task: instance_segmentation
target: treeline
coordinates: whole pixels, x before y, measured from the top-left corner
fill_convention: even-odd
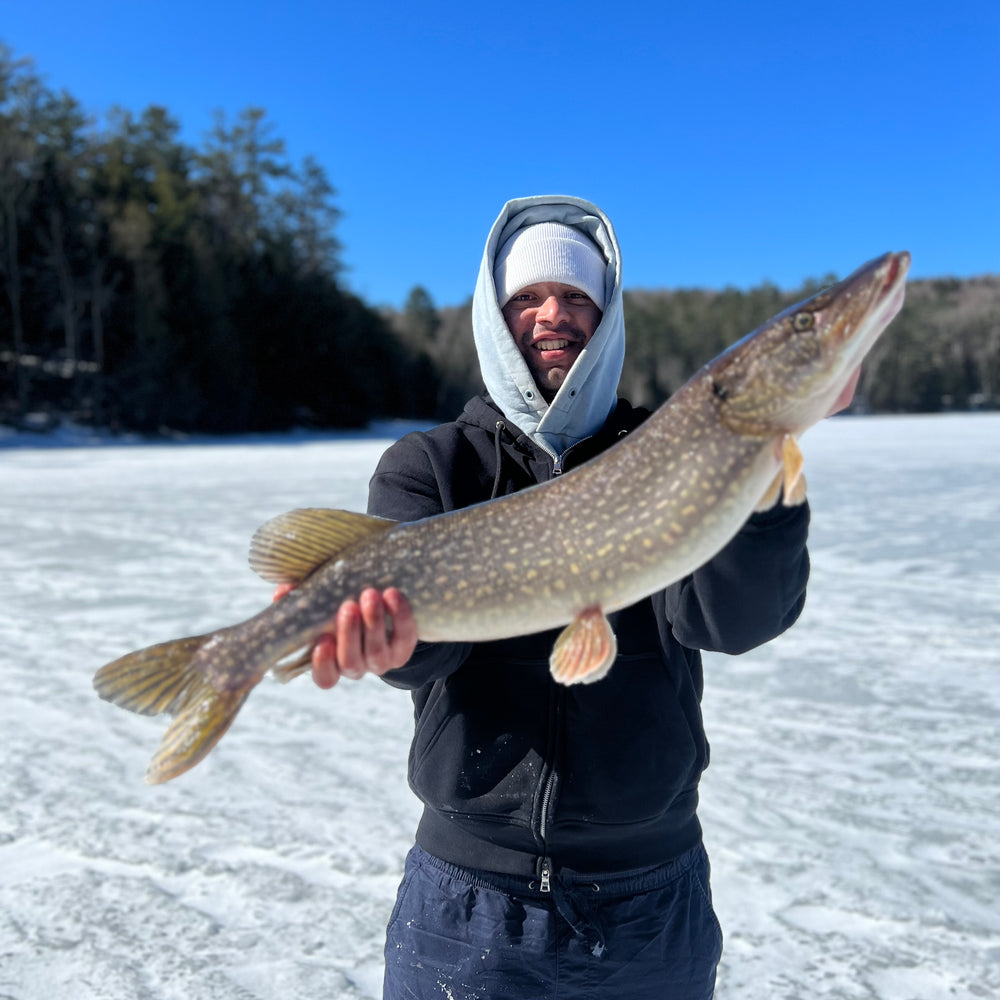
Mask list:
[[[891,413],[1000,408],[1000,275],[975,278],[910,281],[904,308],[868,356],[852,409],[856,412]],[[624,300],[628,347],[620,391],[635,404],[653,407],[663,401],[709,359],[777,313],[837,278],[830,274],[821,281],[807,281],[798,289],[785,292],[768,283],[748,291],[720,290],[625,291]],[[479,390],[478,368],[472,347],[471,300],[460,307],[437,309],[424,289],[415,288],[402,311],[388,317],[404,342],[438,378],[421,404],[443,419],[455,413],[467,395]]]
[[[179,124],[161,107],[137,115],[115,110],[101,126],[89,120],[73,97],[48,89],[31,64],[0,44],[0,423],[43,426],[64,418],[121,430],[209,432],[360,426],[379,416],[451,418],[481,386],[471,334],[471,304],[440,309],[419,286],[401,311],[374,310],[343,287],[334,189],[316,161],[292,164],[263,111],[249,108],[230,122],[221,117],[197,149],[179,140]],[[1000,276],[973,279],[910,282],[905,308],[869,357],[854,408],[876,413],[1000,407]],[[657,405],[718,351],[821,284],[810,282],[791,293],[766,284],[749,291],[628,291],[624,298],[629,349],[620,391],[638,405]]]
[[[909,282],[904,307],[866,359],[852,409],[857,412],[888,413],[1000,408],[1000,276],[971,279],[921,280]],[[836,279],[832,274],[820,281],[811,281],[786,293],[769,284],[744,292],[732,290],[718,291],[631,292],[626,294],[626,320],[631,356],[623,383],[626,394],[649,405],[663,400],[704,362],[773,315]],[[663,345],[671,346],[669,357],[663,358]]]
[[[179,125],[163,108],[151,107],[139,116],[118,109],[99,127],[87,118],[74,98],[48,89],[31,64],[0,47],[0,420],[14,425],[60,413],[90,424],[149,432],[171,430],[220,432],[273,429],[294,425],[358,426],[384,413],[411,413],[412,360],[384,318],[342,287],[334,190],[317,162],[291,163],[262,110],[249,108],[231,122],[220,117],[199,149],[179,141]]]

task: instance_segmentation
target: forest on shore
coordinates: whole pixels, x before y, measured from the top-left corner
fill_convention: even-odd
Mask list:
[[[220,433],[362,426],[376,418],[451,419],[469,396],[481,390],[471,331],[471,302],[440,307],[418,286],[399,310],[372,307],[350,291],[344,282],[335,190],[319,162],[292,163],[262,108],[248,108],[230,120],[221,115],[197,148],[180,140],[180,124],[161,106],[137,114],[116,108],[97,125],[70,94],[51,90],[31,63],[0,43],[0,425],[46,429],[65,419],[119,431]],[[867,360],[854,409],[878,413],[1000,408],[1000,275],[910,281],[905,307]],[[724,347],[834,277],[787,291],[767,283],[752,289],[626,290],[625,308],[628,349],[620,392],[638,405],[657,405]]]
[[[866,358],[851,411],[869,413],[935,412],[1000,409],[1000,275],[908,281],[905,306]],[[784,291],[769,283],[745,291],[736,289],[626,290],[624,294],[627,347],[619,393],[637,405],[652,407],[664,401],[706,362],[775,314],[837,279],[832,275],[806,282],[796,289]],[[465,399],[481,388],[472,343],[471,300],[459,307],[437,309],[424,289],[413,289],[403,310],[388,317],[410,351],[433,377],[427,383],[423,409],[442,420],[457,413]]]

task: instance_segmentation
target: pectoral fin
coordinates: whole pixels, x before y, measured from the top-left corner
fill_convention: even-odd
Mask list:
[[[361,539],[390,530],[396,522],[359,513],[332,509],[308,508],[294,510],[276,517],[262,525],[252,538],[249,556],[250,567],[264,579],[273,583],[300,583],[315,569]]]
[[[580,612],[558,637],[550,657],[550,670],[555,680],[563,684],[592,683],[604,677],[610,669],[617,654],[617,642],[609,622],[601,609],[595,606]]]
[[[786,506],[796,506],[801,504],[806,500],[807,486],[807,482],[804,474],[800,474],[790,492],[784,493],[783,504]]]
[[[782,454],[784,469],[783,492],[785,506],[792,505],[802,500],[795,501],[795,490],[802,476],[802,471],[804,462],[802,454],[794,437],[790,434],[785,437],[782,447]],[[804,500],[804,486],[801,496]]]
[[[782,467],[754,509],[756,513],[770,510],[780,499],[784,506],[796,506],[804,502],[806,495],[806,480],[802,471],[804,462],[803,457],[795,439],[792,435],[785,435],[781,445],[780,456],[782,460]]]
[[[782,470],[775,477],[754,509],[754,513],[760,513],[772,509],[780,499],[784,477],[784,470]]]

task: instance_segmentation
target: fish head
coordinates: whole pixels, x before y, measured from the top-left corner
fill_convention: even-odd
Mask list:
[[[827,415],[867,353],[902,306],[910,257],[909,252],[889,252],[863,265],[846,278],[793,305],[732,346],[708,366],[704,373],[719,407],[719,418],[733,429],[747,434],[799,433]]]

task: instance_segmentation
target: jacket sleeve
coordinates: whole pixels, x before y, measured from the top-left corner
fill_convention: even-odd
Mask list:
[[[809,559],[806,545],[810,515],[808,504],[788,508],[781,506],[751,517],[734,538],[709,562],[664,592],[667,624],[677,641],[689,648],[737,655],[773,639],[795,623],[804,605],[809,571]]]
[[[400,521],[412,521],[443,513],[441,490],[426,452],[420,445],[419,435],[409,435],[389,447],[383,455],[370,482],[368,513]],[[469,643],[419,643],[412,657],[404,666],[383,675],[383,680],[395,687],[412,690],[453,673],[465,661],[472,647]]]

